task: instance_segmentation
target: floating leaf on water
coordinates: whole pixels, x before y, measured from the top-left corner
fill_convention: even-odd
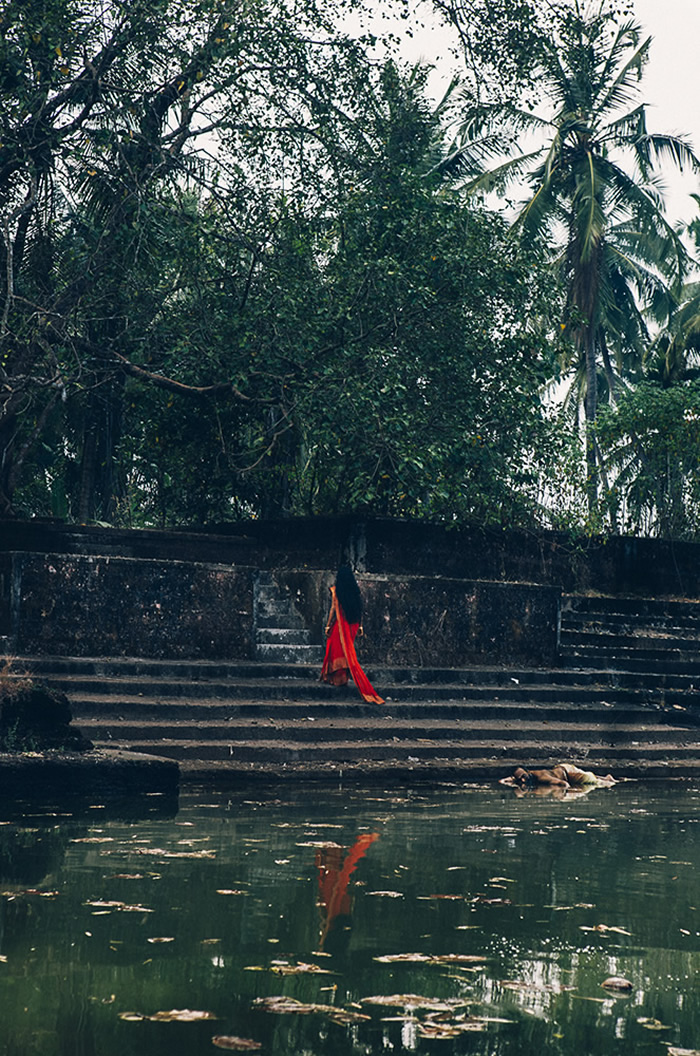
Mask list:
[[[244,890],[236,889],[217,889],[216,892],[218,894],[228,896],[238,896],[247,895],[250,893]]]
[[[630,937],[632,933],[620,927],[614,926],[610,926],[603,924],[599,924],[594,926],[580,926],[580,930],[603,933],[609,933],[622,934]]]
[[[669,1045],[667,1050],[668,1056],[700,1056],[700,1049],[689,1049],[681,1048]]]
[[[312,963],[307,963],[301,962],[295,965],[285,963],[271,964],[271,970],[277,974],[286,975],[309,974],[333,974],[328,971]]]
[[[142,1014],[129,1011],[119,1013],[119,1017],[121,1020],[134,1022],[139,1021],[143,1021],[149,1018]]]
[[[187,852],[183,851],[178,852],[170,851],[160,848],[134,848],[135,852],[142,855],[149,855],[156,856],[168,859],[214,859],[216,856],[216,852],[212,850],[191,851]]]
[[[515,879],[499,876],[489,878],[488,883],[516,883]]]
[[[464,900],[465,896],[456,894],[433,894],[426,896],[417,896],[419,900],[446,900],[451,901]]]
[[[248,1039],[234,1036],[215,1036],[211,1039],[214,1046],[231,1051],[249,1052],[250,1051],[258,1051],[263,1047],[261,1043],[252,1039]]]
[[[0,955],[0,963],[7,963],[8,961],[8,959],[6,955]]]
[[[284,996],[261,997],[254,1000],[254,1005],[266,1011],[277,1014],[307,1014],[318,1013],[323,1014],[340,1023],[347,1024],[369,1020],[371,1017],[361,1013],[351,1011],[337,1006],[311,1003],[304,1003],[292,998]]]
[[[366,892],[366,897],[376,897],[399,898],[403,898],[404,894],[401,892],[377,890],[379,891],[374,891]]]
[[[338,843],[326,841],[307,841],[303,842],[297,842],[295,846],[302,847],[324,849],[336,849],[343,850],[344,848]]]
[[[160,1011],[148,1017],[149,1020],[156,1022],[187,1022],[215,1020],[218,1018],[213,1012],[184,1009],[174,1009],[167,1011]]]
[[[418,1031],[419,1035],[426,1038],[441,1039],[446,1039],[455,1038],[466,1032],[481,1032],[485,1031],[486,1027],[484,1023],[479,1021],[474,1021],[462,1023],[438,1023],[430,1021],[424,1021],[418,1025]]]
[[[441,1012],[454,1013],[457,1008],[466,1007],[468,1003],[457,998],[444,1000],[413,994],[395,994],[393,995],[378,995],[367,997],[361,999],[362,1004],[370,1004],[416,1010],[420,1009],[435,1012]]]
[[[205,945],[212,944],[216,944],[222,942],[221,938],[206,938],[201,940],[201,944]]]
[[[147,940],[148,942],[153,944],[162,943],[169,943],[174,941],[174,937],[149,937]]]
[[[118,901],[102,901],[97,900],[93,901],[89,901],[83,904],[93,907],[109,909],[113,909],[124,912],[152,913],[154,910],[148,907],[138,904],[128,904]]]
[[[110,837],[84,837],[80,838],[71,838],[68,842],[75,843],[95,844],[104,843],[110,843],[114,842],[114,838]]]
[[[542,993],[554,993],[554,994],[574,991],[577,987],[560,984],[540,984],[514,980],[503,980],[498,984],[504,988],[517,991],[532,991]]]
[[[332,1009],[325,1013],[332,1021],[340,1025],[349,1025],[355,1023],[371,1020],[371,1016],[345,1009]]]
[[[636,1021],[645,1028],[649,1030],[660,1031],[672,1029],[671,1026],[662,1024],[658,1019],[647,1017],[640,1017]]]
[[[631,981],[623,977],[609,977],[600,984],[605,989],[625,992],[633,991],[633,985]]]
[[[489,959],[481,955],[459,954],[441,954],[403,953],[379,956],[372,958],[379,963],[414,963],[437,964],[470,964],[483,963]]]

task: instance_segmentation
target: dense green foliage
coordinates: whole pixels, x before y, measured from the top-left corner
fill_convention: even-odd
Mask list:
[[[202,524],[236,518],[354,511],[508,524],[585,525],[586,480],[576,422],[542,400],[544,392],[588,363],[589,426],[602,393],[614,400],[589,447],[589,472],[604,473],[601,501],[588,525],[693,534],[697,516],[690,460],[678,464],[683,483],[662,494],[643,481],[685,436],[655,446],[653,427],[638,424],[662,412],[650,385],[627,391],[628,383],[659,364],[663,334],[653,346],[642,310],[649,304],[667,311],[668,345],[692,358],[692,306],[678,307],[685,251],[664,219],[652,179],[655,157],[692,158],[683,141],[646,135],[642,108],[619,118],[648,51],[622,7],[516,0],[436,4],[464,47],[463,75],[437,107],[429,98],[426,69],[402,67],[376,37],[340,31],[338,21],[362,25],[361,1],[284,3],[277,0],[136,0],[8,0],[0,17],[0,512],[127,524]],[[535,194],[514,230],[495,206],[472,196],[477,170],[504,145],[508,122],[518,130],[533,123],[554,133],[547,159],[531,170]],[[691,422],[695,404],[664,393],[664,420]],[[533,116],[547,77],[556,113],[545,120]],[[631,150],[638,171],[630,176],[610,158],[614,147]],[[521,173],[534,158],[519,154],[509,166]]]

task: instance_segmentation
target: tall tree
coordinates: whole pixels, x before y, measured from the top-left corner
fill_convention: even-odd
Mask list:
[[[254,152],[261,160],[266,142],[279,129],[290,135],[315,137],[363,70],[362,47],[334,29],[338,5],[315,0],[290,5],[270,0],[185,0],[7,0],[0,13],[0,465],[0,514],[8,512],[24,463],[63,402],[79,391],[84,405],[81,517],[109,510],[109,473],[99,472],[99,463],[108,463],[118,441],[122,382],[127,375],[168,387],[149,357],[146,339],[149,321],[164,311],[174,289],[154,280],[160,263],[154,251],[154,215],[163,216],[163,202],[170,197],[173,222],[183,210],[177,202],[190,185],[214,192],[217,168],[211,156],[226,139],[239,146],[238,172],[250,171]],[[211,379],[203,371],[187,383],[195,398],[224,388],[232,399],[243,398],[227,373]],[[189,388],[181,382],[170,388],[183,394]]]
[[[527,181],[531,191],[518,213],[513,229],[523,241],[545,241],[568,292],[564,324],[585,372],[586,453],[589,505],[592,513],[597,504],[599,460],[596,447],[595,424],[599,399],[598,370],[602,364],[612,398],[617,386],[610,352],[616,352],[619,362],[630,353],[640,359],[647,336],[642,310],[667,283],[678,289],[688,266],[688,256],[681,239],[665,217],[656,166],[660,158],[699,170],[700,165],[688,143],[682,138],[648,132],[645,105],[639,102],[639,83],[649,54],[650,38],[641,41],[640,28],[630,20],[621,21],[610,3],[574,3],[547,5],[554,22],[551,36],[538,39],[533,68],[542,98],[550,103],[550,112],[527,109],[512,101],[485,104],[465,97],[466,117],[448,165],[452,171],[467,173],[471,191],[500,188],[515,180]],[[473,176],[474,150],[505,157]],[[534,143],[534,149],[513,153],[513,144]]]

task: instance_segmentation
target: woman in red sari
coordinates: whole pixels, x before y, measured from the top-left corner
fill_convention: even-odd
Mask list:
[[[330,588],[331,606],[326,628],[327,644],[320,680],[336,686],[346,685],[351,675],[362,697],[368,702],[382,704],[383,700],[375,691],[357,660],[354,644],[355,636],[363,633],[361,623],[363,606],[359,586],[349,565],[344,565],[338,570],[335,586]]]

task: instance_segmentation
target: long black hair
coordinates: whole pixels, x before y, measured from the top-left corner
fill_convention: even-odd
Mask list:
[[[350,566],[346,564],[341,566],[338,570],[335,584],[337,597],[346,620],[351,624],[359,624],[362,618],[363,606],[362,598],[358,584]]]

